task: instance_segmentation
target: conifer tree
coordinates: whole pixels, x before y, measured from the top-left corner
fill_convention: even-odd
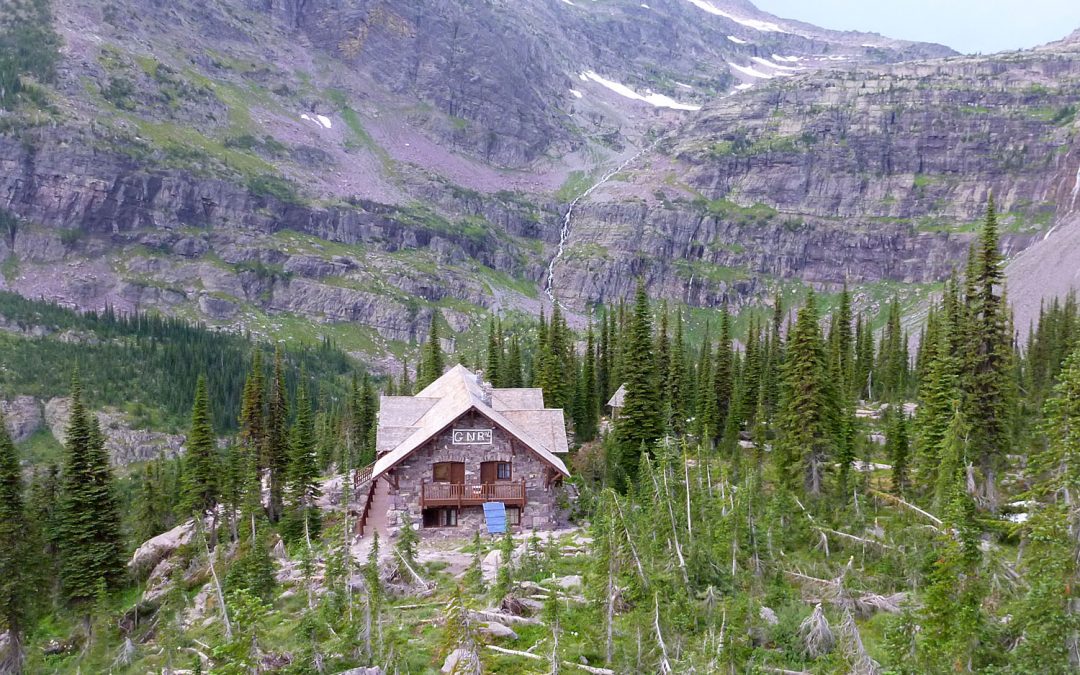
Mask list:
[[[620,466],[625,478],[634,479],[637,474],[638,462],[642,445],[651,446],[661,435],[661,411],[659,406],[658,383],[653,346],[652,326],[649,303],[643,280],[638,279],[634,313],[626,346],[625,367],[626,397],[617,425],[620,444]]]
[[[916,643],[918,660],[925,672],[982,672],[980,660],[984,647],[980,643],[984,622],[982,602],[986,592],[985,583],[979,571],[981,555],[974,517],[975,505],[960,484],[946,491],[951,495],[940,534],[937,539],[936,558],[932,565],[924,597],[924,604],[919,614],[921,628]]]
[[[855,353],[855,345],[852,324],[853,319],[851,294],[845,281],[841,295],[839,307],[836,314],[836,329],[830,332],[831,346],[836,355],[839,365],[839,369],[843,376],[843,389],[845,396],[857,393],[853,390],[858,386],[854,383]]]
[[[270,555],[269,546],[269,527],[256,527],[253,533],[242,541],[235,561],[230,567],[225,579],[225,588],[230,593],[239,590],[247,591],[264,601],[270,601],[276,584],[274,563]]]
[[[670,418],[671,403],[667,396],[668,392],[666,385],[671,356],[671,344],[667,306],[666,301],[661,303],[660,318],[660,324],[656,333],[656,342],[654,352],[656,360],[656,371],[658,376],[659,398],[662,414],[662,424],[666,424]],[[664,429],[671,429],[665,425]]]
[[[521,348],[519,337],[516,334],[511,336],[510,342],[505,363],[501,364],[501,372],[503,376],[502,386],[506,388],[519,388],[524,385]]]
[[[239,501],[241,493],[250,488],[261,490],[261,473],[264,468],[264,456],[267,443],[266,432],[266,399],[263,362],[261,349],[254,349],[251,367],[244,385],[239,423],[239,443],[230,456],[228,468],[231,482]],[[251,501],[256,503],[261,502],[261,495],[252,495]]]
[[[961,407],[956,406],[942,439],[938,454],[940,458],[934,494],[934,505],[938,508],[946,508],[950,503],[956,490],[960,489],[964,468],[968,461],[968,444],[970,427]]]
[[[196,391],[193,405],[190,430],[186,440],[186,452],[183,460],[185,465],[182,503],[186,512],[201,515],[212,511],[218,500],[220,493],[220,471],[209,407],[209,398],[205,376],[200,375],[196,387]]]
[[[969,283],[970,292],[973,296],[969,302],[971,312],[964,366],[966,415],[971,426],[970,448],[982,474],[981,496],[995,510],[998,502],[996,479],[1004,467],[1004,461],[1011,448],[1012,422],[1015,400],[1010,322],[1002,288],[1004,277],[994,201],[990,198]]]
[[[892,401],[902,398],[905,388],[907,368],[906,355],[906,340],[901,329],[899,300],[895,296],[889,305],[886,324],[880,344],[876,366],[874,370],[877,379],[876,392],[881,398]]]
[[[720,334],[716,349],[716,354],[713,364],[713,377],[712,384],[715,409],[709,417],[716,424],[712,429],[714,440],[718,440],[722,437],[724,430],[724,425],[728,417],[734,388],[734,374],[730,318],[726,308],[721,312]]]
[[[160,468],[157,461],[145,464],[142,473],[136,503],[134,534],[136,542],[143,542],[166,530],[162,504],[166,496],[160,493]]]
[[[782,382],[782,374],[785,358],[785,348],[783,336],[781,332],[781,324],[784,314],[782,294],[778,291],[774,303],[771,331],[768,338],[768,348],[766,362],[767,366],[763,370],[762,386],[764,391],[766,406],[770,413],[778,409],[781,396]]]
[[[375,459],[374,434],[377,419],[378,407],[377,398],[369,374],[365,371],[358,381],[354,376],[353,387],[350,400],[350,427],[349,431],[352,448],[353,457],[348,458],[350,466],[361,467],[371,464]]]
[[[288,491],[290,499],[290,506],[288,534],[294,539],[299,539],[306,532],[312,537],[317,537],[321,529],[320,511],[316,503],[322,493],[318,479],[318,470],[315,451],[315,434],[311,403],[307,394],[306,378],[302,374],[296,397],[296,417],[292,427],[290,441],[290,455],[288,471]]]
[[[557,408],[570,409],[572,404],[574,381],[571,376],[570,359],[570,349],[567,329],[560,306],[556,301],[553,308],[551,320],[543,334],[543,341],[538,345],[539,359],[538,385],[544,392],[544,399],[547,406]]]
[[[1024,556],[1028,589],[1018,604],[1016,614],[1022,636],[1017,647],[1016,661],[1018,672],[1067,673],[1080,668],[1080,543],[1075,536],[1080,530],[1080,515],[1075,506],[1080,490],[1080,349],[1067,358],[1053,396],[1044,405],[1044,421],[1045,447],[1033,456],[1031,473],[1035,480],[1031,495],[1039,503],[1027,524],[1027,549]]]
[[[783,379],[783,388],[778,419],[780,437],[776,457],[779,464],[779,473],[790,489],[801,487],[810,495],[817,497],[823,493],[825,472],[833,450],[833,422],[835,414],[828,393],[826,356],[819,327],[815,296],[811,291],[804,306],[800,311],[788,344]]]
[[[595,337],[591,324],[587,331],[586,342],[586,349],[580,379],[580,389],[581,411],[578,418],[575,422],[575,433],[579,442],[587,442],[596,438],[599,409],[595,373]]]
[[[30,571],[32,562],[27,535],[29,524],[23,498],[23,481],[16,448],[7,430],[2,412],[0,412],[0,634],[6,631],[8,637],[6,649],[0,653],[0,672],[18,673],[22,671],[22,642],[26,627],[28,601],[33,595]]]
[[[918,479],[917,484],[921,492],[932,491],[936,485],[945,434],[954,415],[959,398],[959,392],[957,388],[956,361],[949,348],[947,335],[940,335],[937,339],[939,344],[929,351],[929,363],[926,377],[919,384],[919,407],[916,412],[915,463]]]
[[[264,369],[261,350],[257,349],[253,353],[252,365],[244,386],[241,411],[239,420],[241,444],[250,455],[257,456],[261,453],[265,442],[265,398]]]
[[[910,489],[909,474],[909,452],[910,448],[906,416],[901,406],[894,406],[890,412],[889,423],[886,440],[886,454],[892,466],[891,481],[893,492],[899,495],[905,495]]]
[[[270,386],[269,403],[267,414],[263,464],[269,473],[269,493],[268,516],[272,522],[277,522],[283,515],[284,495],[289,459],[288,436],[288,420],[289,414],[283,358],[280,346],[275,351],[273,379]]]
[[[666,387],[670,418],[667,424],[677,436],[685,433],[688,413],[686,399],[689,379],[682,313],[681,309],[676,313],[674,338],[672,342],[670,359],[666,369],[667,374]]]
[[[78,377],[74,376],[72,382],[70,422],[66,433],[64,470],[57,517],[57,537],[59,546],[61,587],[65,598],[69,603],[85,610],[84,620],[89,626],[89,615],[101,583],[113,588],[122,577],[123,570],[119,515],[114,494],[111,470],[96,417],[92,421],[82,402],[83,393]]]
[[[733,407],[737,407],[737,416],[740,421],[749,421],[753,419],[756,413],[758,401],[761,395],[763,370],[761,338],[757,320],[752,316],[750,322],[745,348],[745,354],[741,385],[737,403],[733,403]]]
[[[424,347],[419,371],[417,375],[417,388],[421,390],[443,375],[445,368],[445,360],[442,350],[439,329],[439,322],[440,314],[438,310],[434,310],[431,315],[427,340]]]
[[[486,380],[496,386],[501,386],[503,378],[500,366],[503,355],[503,348],[501,332],[501,326],[497,324],[494,315],[489,320],[487,348],[487,361],[484,376]]]
[[[695,410],[696,428],[697,435],[704,439],[707,435],[710,442],[720,422],[716,418],[716,389],[713,385],[713,350],[707,322],[698,362],[697,373]]]
[[[600,405],[605,405],[612,395],[611,362],[610,327],[608,321],[609,312],[606,308],[600,318],[600,333],[597,363],[597,384],[599,401]]]
[[[399,395],[404,396],[409,396],[413,395],[413,387],[410,381],[408,358],[404,358],[402,366],[402,371],[398,388]]]

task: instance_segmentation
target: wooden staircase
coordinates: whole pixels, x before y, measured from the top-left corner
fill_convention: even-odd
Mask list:
[[[381,535],[385,536],[385,517],[387,504],[389,497],[389,486],[386,480],[372,480],[374,464],[355,470],[353,480],[354,494],[363,494],[363,504],[356,531],[359,536],[363,537],[371,531],[379,531]]]

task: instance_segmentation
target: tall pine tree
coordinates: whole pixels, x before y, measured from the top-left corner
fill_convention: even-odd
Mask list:
[[[220,470],[210,412],[206,376],[200,375],[197,381],[195,398],[193,404],[190,430],[186,440],[186,452],[183,460],[185,464],[183,490],[183,505],[186,511],[200,516],[213,510],[217,503],[220,493]]]
[[[23,498],[22,474],[16,449],[8,433],[2,412],[0,412],[0,634],[6,631],[8,638],[6,653],[0,653],[0,672],[20,673],[22,668],[22,644],[26,626],[28,600],[36,595],[30,586],[33,577],[29,573],[32,562],[27,535],[29,524]]]
[[[623,408],[617,422],[617,431],[619,440],[621,480],[636,479],[642,445],[649,448],[662,434],[661,411],[659,404],[658,381],[653,350],[654,345],[650,307],[643,280],[639,278],[635,298],[635,305],[625,352],[623,373],[626,385],[626,394]]]
[[[70,604],[84,610],[87,626],[90,612],[102,584],[108,588],[115,587],[122,578],[123,572],[120,520],[108,458],[96,419],[92,420],[83,403],[83,390],[76,375],[72,382],[70,419],[65,442],[65,459],[57,520],[57,537],[59,546],[61,587],[65,598]]]

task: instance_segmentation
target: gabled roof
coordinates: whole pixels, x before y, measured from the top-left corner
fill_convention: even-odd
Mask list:
[[[376,448],[381,455],[373,468],[373,478],[378,478],[470,410],[475,411],[512,435],[563,475],[570,476],[565,464],[553,453],[567,451],[563,410],[543,408],[542,394],[537,390],[486,390],[477,376],[461,365],[457,365],[413,397],[381,397]],[[536,409],[497,410],[509,403],[539,405]],[[506,392],[528,392],[510,394]]]
[[[620,408],[624,406],[626,393],[626,385],[622,384],[607,403],[608,406],[614,408]]]

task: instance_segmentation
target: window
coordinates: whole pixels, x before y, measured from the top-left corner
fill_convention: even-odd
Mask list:
[[[460,484],[464,483],[464,463],[460,462],[438,462],[433,465],[433,471],[432,478],[433,482],[442,483],[451,483]]]
[[[423,525],[425,528],[446,527],[456,527],[458,524],[458,510],[455,508],[442,508],[438,509],[427,509],[423,511]]]
[[[497,481],[509,481],[512,477],[512,467],[510,462],[492,461],[482,462],[480,474],[482,484],[491,484]]]
[[[506,521],[509,526],[520,526],[521,522],[521,510],[519,507],[511,506],[507,506],[505,510],[506,514]]]

